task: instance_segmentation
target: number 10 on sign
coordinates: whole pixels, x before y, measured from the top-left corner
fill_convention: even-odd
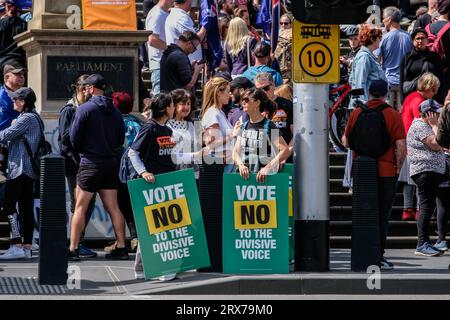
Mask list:
[[[339,83],[339,29],[337,25],[314,25],[304,24],[294,20],[293,35],[294,44],[293,53],[293,74],[294,82],[299,83]]]

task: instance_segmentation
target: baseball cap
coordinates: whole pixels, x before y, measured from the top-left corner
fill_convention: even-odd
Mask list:
[[[19,65],[10,65],[8,64],[4,66],[3,71],[3,75],[6,75],[8,73],[14,73],[14,74],[18,73],[22,71],[25,71],[25,69]]]
[[[240,88],[245,89],[251,88],[254,86],[253,84],[248,78],[244,77],[240,76],[242,77],[237,77],[233,79],[230,83],[231,90],[232,89]]]
[[[215,73],[214,78],[222,78],[230,82],[232,79],[232,78],[229,72],[225,71],[219,71]]]
[[[82,80],[82,85],[91,85],[98,89],[102,90],[106,90],[106,82],[102,75],[98,74],[93,74],[91,75],[83,81]]]
[[[421,113],[433,112],[440,113],[442,109],[440,104],[438,103],[433,99],[429,99],[424,101],[420,104],[419,109]]]
[[[382,79],[378,80],[375,80],[370,84],[369,89],[369,94],[370,94],[375,97],[383,97],[387,95],[388,91],[388,83],[384,80],[380,80]]]
[[[12,99],[19,99],[23,100],[28,104],[34,104],[36,101],[36,96],[33,90],[34,89],[32,89],[28,87],[22,87],[12,93],[11,96]]]
[[[359,28],[356,26],[349,26],[345,32],[346,33],[346,37],[348,37],[348,38],[352,36],[359,35]]]

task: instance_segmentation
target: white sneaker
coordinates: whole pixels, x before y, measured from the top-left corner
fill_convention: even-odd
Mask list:
[[[134,273],[136,281],[137,280],[141,280],[145,279],[145,276],[144,271],[135,271]]]
[[[10,260],[23,259],[26,257],[23,248],[13,245],[2,255],[0,255],[0,260]]]
[[[165,275],[158,277],[159,282],[160,281],[170,281],[176,278],[176,274],[167,274],[169,275]]]
[[[32,250],[30,249],[23,249],[25,256],[24,258],[27,259],[32,259]]]

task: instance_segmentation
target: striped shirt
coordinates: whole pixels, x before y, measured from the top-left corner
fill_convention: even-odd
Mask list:
[[[41,130],[37,116],[30,113],[21,113],[13,124],[6,129],[0,132],[0,142],[4,143],[9,142],[8,147],[8,179],[14,179],[24,174],[33,179],[37,179],[38,175],[33,170],[30,157],[27,152],[22,138],[25,137],[30,145],[34,155],[36,153],[41,137]]]

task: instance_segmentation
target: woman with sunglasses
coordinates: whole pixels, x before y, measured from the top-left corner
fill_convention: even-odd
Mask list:
[[[33,200],[33,192],[34,182],[39,178],[39,174],[34,170],[28,149],[35,155],[44,133],[44,126],[41,119],[35,110],[36,95],[32,89],[24,87],[12,92],[11,96],[14,101],[14,110],[20,113],[17,119],[13,122],[11,126],[0,132],[0,143],[9,143],[8,148],[9,152],[8,161],[8,175],[5,188],[5,201],[3,207],[4,214],[7,216],[10,225],[11,241],[11,246],[4,254],[0,256],[0,260],[27,259],[31,259],[32,255],[31,248],[34,229]],[[23,233],[24,237],[23,242],[20,230],[17,210],[16,208],[18,203],[20,203],[20,212],[23,218]]]
[[[290,16],[287,14],[285,14],[281,16],[280,21],[280,25],[282,30],[287,30],[292,29],[292,22]]]
[[[290,154],[289,149],[285,141],[273,122],[262,114],[272,113],[275,107],[273,102],[267,96],[264,90],[252,88],[247,90],[244,95],[243,102],[243,110],[249,115],[249,120],[243,123],[239,132],[237,141],[233,151],[233,159],[238,169],[240,174],[244,179],[248,179],[250,172],[257,173],[257,182],[265,182],[267,175],[277,173],[280,167],[280,163],[286,160]]]

